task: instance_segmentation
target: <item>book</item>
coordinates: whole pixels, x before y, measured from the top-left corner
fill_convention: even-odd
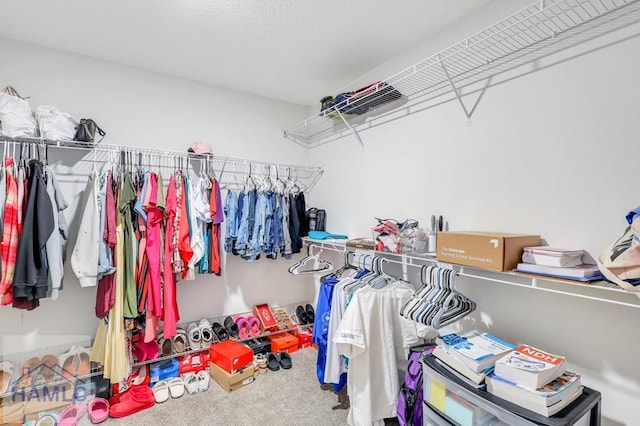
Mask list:
[[[526,263],[556,267],[570,267],[577,266],[582,264],[582,257],[586,252],[582,250],[572,250],[546,246],[541,246],[537,247],[525,247],[523,250],[522,261]]]
[[[511,351],[517,347],[513,344],[500,339],[488,333],[472,330],[461,334],[453,333],[436,338],[436,343],[444,348],[455,356],[475,373],[479,373],[484,370],[493,366],[496,360],[506,353]]]
[[[560,411],[580,396],[583,391],[579,375],[571,372],[566,372],[556,380],[543,387],[536,390],[525,389],[514,382],[504,379],[493,372],[486,376],[487,391],[492,394],[534,412],[547,417],[554,415]]]
[[[486,373],[484,376],[481,383],[477,383],[474,381],[463,375],[440,359],[436,359],[436,362],[444,369],[448,371],[451,375],[456,377],[467,385],[474,388],[482,390],[486,390],[486,385],[484,381],[486,377]]]
[[[516,271],[553,277],[568,279],[583,279],[592,278],[594,279],[602,277],[599,269],[597,265],[584,264],[572,267],[556,267],[541,265],[526,263],[518,263]]]
[[[548,353],[528,345],[521,345],[497,360],[494,367],[494,373],[499,376],[510,381],[515,382],[519,385],[528,389],[535,390],[545,385],[560,376],[565,372],[566,366],[565,357]]]
[[[479,384],[483,383],[487,373],[493,370],[493,365],[486,370],[479,372],[474,371],[466,365],[452,353],[448,351],[442,346],[436,346],[431,354],[438,359],[442,365],[450,371],[452,370],[456,372],[458,376],[464,377],[466,382],[468,381],[472,383],[474,387],[478,387]]]

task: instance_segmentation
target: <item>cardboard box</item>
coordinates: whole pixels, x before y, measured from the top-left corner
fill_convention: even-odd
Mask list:
[[[292,353],[298,350],[299,344],[298,338],[292,334],[284,332],[267,336],[271,343],[272,352],[276,352],[285,351],[289,353]]]
[[[39,387],[27,388],[27,394],[22,394],[20,390],[18,394],[14,395],[15,401],[22,399],[25,403],[24,409],[25,421],[38,419],[41,413],[52,410],[61,411],[66,407],[75,403],[76,391],[75,387],[69,383],[60,383]]]
[[[232,374],[243,368],[253,362],[253,351],[245,345],[232,340],[226,340],[212,345],[209,349],[209,354],[210,362],[217,365],[231,374]]]
[[[539,235],[527,235],[502,233],[470,232],[441,232],[437,234],[437,261],[464,265],[499,271],[503,271],[515,269],[521,260],[524,247],[540,245],[541,240]]]
[[[241,388],[253,382],[254,378],[254,368],[252,364],[241,370],[232,374],[229,373],[212,362],[211,361],[209,369],[210,376],[224,389],[228,392],[231,392]]]
[[[6,397],[3,401],[0,407],[0,425],[22,425],[24,422],[24,409],[26,405],[26,402],[22,402],[10,403],[11,397]]]
[[[262,327],[265,332],[270,332],[277,331],[277,322],[268,304],[262,304],[260,305],[256,305],[254,309],[254,313],[261,323]]]

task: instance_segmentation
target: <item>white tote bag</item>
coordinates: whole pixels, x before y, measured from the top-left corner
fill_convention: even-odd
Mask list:
[[[20,97],[16,90],[10,86],[6,86],[0,94],[0,134],[13,138],[18,137],[34,137],[38,136],[37,128],[37,124],[33,116],[32,111],[28,103],[24,98]]]
[[[40,134],[44,139],[53,140],[73,140],[79,125],[79,122],[67,113],[62,112],[54,106],[38,106],[36,113],[36,118],[40,130]]]

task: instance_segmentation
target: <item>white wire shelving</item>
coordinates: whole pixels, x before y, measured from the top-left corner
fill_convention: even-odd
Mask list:
[[[182,169],[206,170],[215,176],[222,187],[232,189],[242,189],[249,177],[259,180],[264,177],[268,177],[272,180],[280,179],[294,183],[303,191],[310,191],[322,176],[324,169],[319,166],[299,165],[205,154],[197,154],[184,151],[177,151],[143,147],[100,143],[88,146],[86,142],[82,142],[67,140],[51,140],[29,137],[11,138],[0,134],[0,141],[4,146],[4,154],[20,155],[20,148],[42,153],[41,147],[67,149],[87,152],[79,161],[99,163],[109,160],[118,161],[123,158],[130,163],[169,169],[183,168]]]
[[[458,99],[468,119],[476,107],[468,108],[462,99],[472,89],[482,95],[493,77],[630,25],[640,20],[640,0],[539,0],[522,10],[471,36],[384,80],[365,96],[345,100],[283,131],[285,137],[305,147],[310,148],[353,134],[362,142],[357,132],[418,111],[415,106],[428,101]],[[389,85],[402,94],[402,98],[389,103]],[[355,107],[371,107],[364,115],[346,114]]]
[[[470,279],[518,287],[590,300],[634,308],[640,308],[640,292],[627,291],[614,284],[604,281],[586,283],[507,271],[500,272],[466,266],[440,262],[432,255],[414,253],[404,254],[396,254],[384,252],[370,251],[371,255],[383,256],[393,263],[420,267],[426,264],[432,264],[457,270],[459,276]],[[303,239],[305,244],[340,253],[359,250],[347,247],[344,240],[316,240],[306,237]]]

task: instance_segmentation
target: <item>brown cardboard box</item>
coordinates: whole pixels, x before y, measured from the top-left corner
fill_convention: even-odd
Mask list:
[[[0,425],[22,425],[24,422],[24,409],[27,402],[22,402],[10,403],[11,397],[6,397],[1,406],[0,407]]]
[[[21,397],[26,401],[24,411],[25,421],[36,420],[40,417],[40,413],[52,410],[58,411],[62,411],[65,407],[74,403],[75,391],[75,387],[69,383],[57,383],[59,384],[49,385],[38,388],[35,387],[25,394],[16,395],[16,400]]]
[[[465,265],[499,271],[513,270],[521,260],[524,247],[540,245],[540,236],[502,233],[478,232],[467,231],[469,232],[441,232],[437,234],[437,261]]]
[[[209,368],[210,375],[220,386],[228,392],[232,392],[253,382],[254,378],[254,368],[252,363],[242,370],[232,374],[229,373],[214,363],[210,361]]]

